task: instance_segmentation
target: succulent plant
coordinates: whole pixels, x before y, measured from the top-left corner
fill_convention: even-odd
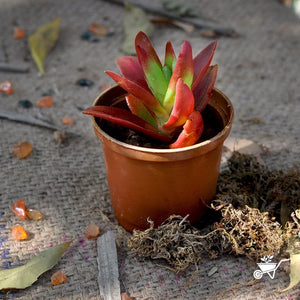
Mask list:
[[[134,130],[150,137],[169,144],[169,148],[179,148],[195,144],[201,136],[204,128],[203,119],[201,114],[211,97],[217,74],[218,65],[210,66],[217,43],[216,41],[211,43],[193,58],[192,53],[192,48],[189,42],[184,41],[177,59],[172,45],[170,41],[166,43],[164,64],[162,64],[148,36],[142,31],[137,34],[135,41],[135,45],[137,56],[125,56],[117,59],[116,63],[120,70],[122,75],[109,71],[105,71],[118,85],[128,92],[126,99],[129,110],[116,107],[102,106],[93,106],[86,109],[82,113],[105,119]]]

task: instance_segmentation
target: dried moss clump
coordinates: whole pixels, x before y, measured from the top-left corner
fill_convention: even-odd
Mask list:
[[[220,229],[220,228],[224,229],[234,242],[232,244],[232,252],[238,255],[245,255],[252,260],[256,261],[260,258],[270,254],[275,255],[279,253],[284,243],[284,238],[282,228],[280,224],[272,218],[271,219],[267,212],[262,213],[257,209],[246,206],[241,209],[236,209],[230,204],[222,208],[222,218],[220,222],[215,224],[215,228]]]
[[[271,170],[259,163],[255,156],[242,154],[234,152],[228,163],[228,170],[222,173],[219,180],[216,198],[227,203],[232,203],[235,208],[241,208],[247,205],[253,208],[257,208],[262,212],[268,212],[270,216],[275,217],[283,226],[290,218],[291,213],[300,207],[300,170],[296,167],[290,170]]]
[[[179,272],[184,270],[191,264],[196,265],[203,255],[207,254],[212,258],[216,258],[222,253],[228,253],[231,249],[231,245],[230,236],[226,233],[224,229],[217,229],[205,235],[201,235],[200,231],[196,228],[191,226],[187,218],[173,215],[167,219],[164,223],[157,228],[154,228],[154,223],[150,220],[148,220],[150,226],[147,230],[143,231],[134,230],[132,237],[128,241],[129,246],[133,252],[145,257],[149,257],[153,259],[161,259],[167,262],[172,270]]]

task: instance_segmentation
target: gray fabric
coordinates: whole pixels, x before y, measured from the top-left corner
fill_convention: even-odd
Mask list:
[[[66,144],[58,145],[53,140],[53,133],[49,130],[0,119],[1,136],[0,209],[1,266],[16,266],[24,263],[36,252],[69,239],[74,239],[71,248],[54,269],[42,275],[34,285],[26,290],[9,292],[6,299],[100,299],[97,281],[96,240],[86,240],[83,233],[89,223],[97,223],[103,232],[113,227],[100,216],[99,209],[109,216],[111,222],[115,223],[109,200],[109,196],[100,144],[94,134],[89,118],[82,115],[76,106],[89,107],[100,91],[100,85],[113,82],[103,73],[105,69],[117,70],[113,60],[123,55],[119,50],[122,39],[122,28],[123,8],[100,0],[46,1],[2,0],[0,10],[1,29],[0,46],[4,50],[0,58],[11,64],[30,65],[30,74],[0,72],[0,82],[9,78],[14,83],[14,95],[0,94],[0,107],[36,116],[38,109],[32,108],[27,110],[18,106],[19,99],[30,99],[34,104],[45,90],[54,89],[54,105],[50,108],[41,109],[42,114],[59,127],[78,133],[81,137],[73,137]],[[235,119],[231,137],[250,139],[266,147],[269,151],[264,160],[273,168],[288,168],[299,162],[300,145],[299,141],[300,87],[299,76],[300,22],[294,13],[273,0],[233,1],[197,0],[188,2],[198,7],[200,11],[227,25],[234,27],[241,35],[236,39],[220,37],[214,60],[220,67],[216,86],[230,98],[235,108]],[[250,281],[257,266],[246,259],[229,256],[214,261],[207,259],[200,261],[198,274],[187,286],[186,281],[193,275],[194,268],[179,276],[159,266],[154,262],[130,256],[127,248],[121,247],[118,251],[121,288],[137,299],[280,299],[284,296],[296,299],[300,291],[298,287],[282,295],[276,295],[272,290],[286,287],[289,281],[288,274],[284,270],[288,264],[279,268],[273,281],[266,273],[260,282],[253,286],[230,289],[234,285]],[[14,25],[19,24],[30,35],[39,26],[47,23],[57,17],[62,17],[61,30],[58,44],[45,61],[46,76],[40,76],[28,52],[26,40],[15,40],[12,36]],[[165,40],[171,39],[177,54],[184,39],[190,40],[195,53],[209,43],[209,39],[200,36],[198,31],[190,35],[176,28],[157,26],[152,41],[163,56]],[[12,213],[11,206],[17,199],[24,199],[29,207],[38,208],[46,217],[39,222],[17,219]],[[107,25],[114,35],[100,39],[99,43],[90,43],[79,38],[92,22]],[[11,153],[11,148],[23,141],[29,141],[35,149],[27,159],[20,160]],[[17,224],[23,225],[31,234],[31,239],[23,242],[15,242],[10,235],[11,227]],[[62,271],[69,277],[64,284],[54,287],[50,286],[50,277],[57,269]],[[79,78],[88,78],[96,83],[89,88],[74,85]],[[67,114],[75,120],[75,125],[68,127],[61,124],[61,118]],[[219,270],[209,278],[208,273],[216,265]]]

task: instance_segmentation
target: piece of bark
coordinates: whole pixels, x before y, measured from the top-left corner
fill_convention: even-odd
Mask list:
[[[44,121],[35,118],[30,115],[26,115],[12,111],[10,111],[6,110],[1,107],[0,108],[0,118],[8,119],[9,120],[28,124],[45,128],[56,131],[61,129],[56,126]],[[71,132],[66,131],[64,132],[68,135],[75,136],[80,136],[79,134]]]
[[[97,258],[99,275],[98,273],[98,283],[101,297],[105,300],[121,300],[121,297],[119,277],[118,263],[116,246],[115,235],[113,231],[108,231],[97,239],[97,244],[98,256]]]
[[[29,67],[14,65],[2,62],[0,62],[0,71],[10,72],[21,73],[25,73],[29,72]]]

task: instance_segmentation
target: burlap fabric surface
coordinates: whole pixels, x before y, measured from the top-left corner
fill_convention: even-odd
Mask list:
[[[89,118],[81,114],[77,107],[88,107],[99,93],[101,84],[112,83],[102,71],[108,69],[116,71],[114,60],[124,54],[119,51],[123,36],[122,23],[124,8],[99,0],[48,1],[2,0],[0,4],[1,40],[1,60],[17,65],[30,65],[30,72],[26,74],[0,72],[0,81],[10,79],[14,86],[14,95],[0,94],[0,107],[35,116],[42,114],[59,127],[80,134],[59,145],[53,140],[53,131],[1,119],[0,238],[1,267],[6,268],[21,265],[37,252],[69,239],[75,240],[67,253],[53,269],[40,277],[37,282],[27,289],[0,294],[0,298],[13,299],[100,299],[97,281],[96,240],[87,240],[84,236],[85,227],[92,222],[98,224],[103,232],[111,228],[116,224],[109,201],[109,196],[100,144],[94,135]],[[228,95],[235,107],[235,120],[232,132],[233,137],[251,139],[265,146],[269,151],[266,161],[273,168],[288,168],[299,162],[299,145],[300,83],[299,79],[300,21],[292,12],[275,1],[236,1],[196,1],[191,1],[201,12],[235,28],[241,35],[236,39],[220,37],[214,61],[219,64],[219,74],[216,86]],[[272,291],[288,286],[289,279],[284,267],[278,269],[273,280],[266,275],[254,286],[240,286],[234,290],[230,287],[251,281],[256,265],[243,258],[229,256],[216,260],[203,259],[198,265],[200,273],[187,283],[195,268],[190,268],[186,273],[178,275],[159,266],[154,262],[130,256],[127,248],[121,247],[118,253],[121,287],[136,299],[295,299],[300,295],[299,286],[280,296]],[[45,62],[46,76],[40,76],[28,52],[27,41],[13,39],[13,28],[17,24],[23,27],[29,36],[40,26],[58,17],[62,18],[59,41]],[[198,30],[189,36],[178,28],[156,27],[152,40],[160,55],[163,55],[165,40],[172,40],[177,53],[184,39],[188,39],[196,51],[208,44],[210,40],[200,36]],[[12,213],[11,206],[17,199],[24,199],[29,207],[36,208],[45,214],[44,219],[38,222],[18,219]],[[95,43],[80,40],[80,36],[91,23],[99,23],[108,27],[114,34]],[[49,89],[53,90],[54,106],[39,110],[35,108],[27,109],[18,106],[18,100],[29,99],[34,103]],[[21,160],[12,154],[11,148],[23,141],[29,141],[35,148],[28,158]],[[23,225],[32,237],[24,242],[14,241],[10,235],[11,227],[17,224]],[[69,279],[63,284],[52,288],[49,277],[57,270],[63,271]],[[79,78],[88,78],[96,83],[90,88],[74,85]],[[61,120],[67,114],[75,120],[75,125],[68,127],[61,124]],[[101,218],[100,209],[111,219],[111,225]],[[219,270],[208,278],[208,272],[215,266]]]

